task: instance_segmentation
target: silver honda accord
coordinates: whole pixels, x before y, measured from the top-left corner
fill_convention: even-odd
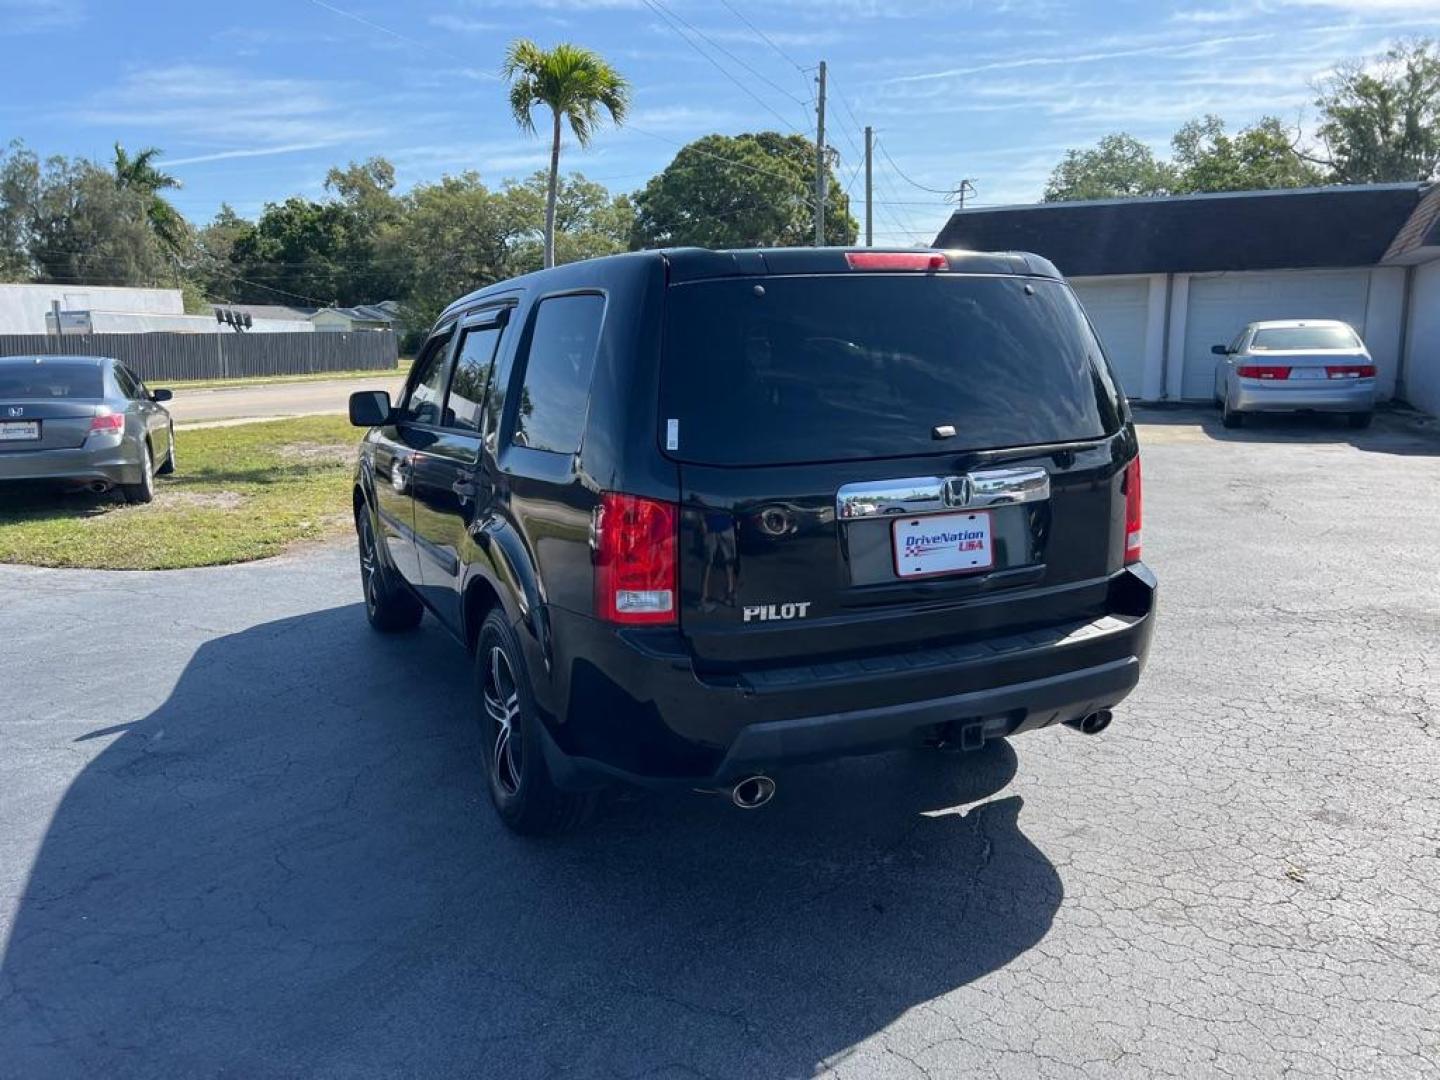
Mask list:
[[[129,503],[147,503],[154,497],[154,474],[172,474],[176,464],[174,430],[169,412],[159,404],[172,398],[169,390],[149,390],[131,370],[115,359],[74,356],[0,357],[0,481],[41,481],[102,492],[118,488]]]

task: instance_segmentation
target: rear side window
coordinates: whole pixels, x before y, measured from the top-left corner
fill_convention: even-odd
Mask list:
[[[598,294],[552,297],[538,304],[529,348],[513,440],[517,445],[569,455],[578,450],[585,420],[589,387],[605,309],[605,299]]]
[[[660,443],[679,460],[725,465],[776,464],[861,459],[1043,444],[1097,438],[1119,430],[1121,403],[1097,341],[1072,294],[1064,284],[1050,280],[937,274],[933,275],[844,275],[713,281],[674,286],[667,292]],[[931,432],[942,425],[954,426],[956,436],[938,441]]]
[[[0,399],[100,399],[104,397],[102,373],[98,364],[36,363],[30,360],[10,364],[0,363]]]
[[[1257,329],[1250,349],[1259,351],[1320,350],[1352,350],[1361,347],[1358,338],[1348,327],[1321,326]]]

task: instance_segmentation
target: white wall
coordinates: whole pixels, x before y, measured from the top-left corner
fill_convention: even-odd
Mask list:
[[[1380,267],[1371,271],[1370,284],[1363,334],[1367,346],[1377,366],[1377,395],[1382,401],[1394,397],[1396,377],[1399,368],[1403,321],[1405,317],[1406,271],[1404,267]]]
[[[92,332],[97,333],[134,333],[157,332],[202,333],[236,333],[231,327],[219,324],[213,316],[136,314],[131,312],[101,311],[89,311]],[[313,332],[315,328],[306,320],[288,320],[256,319],[246,333]]]
[[[1405,360],[1405,397],[1409,404],[1433,415],[1440,415],[1440,260],[1413,268],[1412,272]]]
[[[1074,278],[1069,281],[1096,330],[1125,393],[1132,398],[1150,397],[1148,376],[1150,336],[1149,331],[1153,316],[1151,297],[1154,286],[1152,277],[1117,277],[1102,278]],[[1164,290],[1164,276],[1159,275],[1160,289]]]
[[[46,334],[46,315],[50,310],[52,301],[59,301],[63,310],[100,309],[166,315],[184,315],[183,300],[179,289],[158,289],[91,286],[14,284],[0,284],[0,334]]]

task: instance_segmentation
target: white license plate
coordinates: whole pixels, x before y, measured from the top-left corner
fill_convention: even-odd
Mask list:
[[[40,426],[38,421],[0,421],[0,441],[17,441],[38,440],[40,436]]]
[[[1289,375],[1290,380],[1310,380],[1325,379],[1328,373],[1324,367],[1293,367]]]
[[[976,511],[898,519],[892,525],[895,570],[900,578],[911,578],[984,570],[993,566],[994,558],[990,512]]]

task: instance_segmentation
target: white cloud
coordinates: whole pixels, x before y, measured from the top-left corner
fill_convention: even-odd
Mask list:
[[[442,30],[464,33],[478,33],[494,31],[502,28],[499,24],[453,14],[436,14],[429,17],[427,21],[430,25]]]
[[[227,160],[270,156],[294,153],[323,148],[331,144],[327,142],[312,142],[277,146],[257,147],[228,150],[177,158],[162,158],[162,164],[169,168]]]
[[[49,31],[76,26],[85,20],[86,12],[82,0],[0,0],[0,36]]]

